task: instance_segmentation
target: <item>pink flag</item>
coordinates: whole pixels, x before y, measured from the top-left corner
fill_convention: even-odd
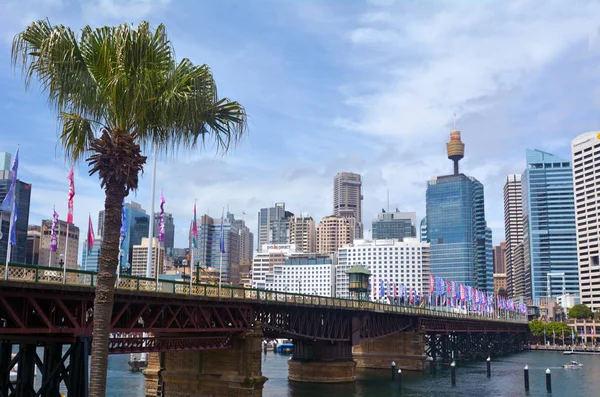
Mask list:
[[[397,283],[394,283],[394,295],[395,297],[398,296]]]
[[[73,168],[72,168],[68,175],[67,179],[69,180],[68,206],[67,224],[73,224],[73,198],[75,194],[74,181],[74,172]]]
[[[93,227],[92,225],[91,216],[89,216],[88,227],[87,245],[88,253],[92,250],[95,241],[94,236]]]
[[[429,292],[430,290],[430,295],[433,295],[434,291],[434,279],[433,275],[430,274],[429,277],[430,285]]]

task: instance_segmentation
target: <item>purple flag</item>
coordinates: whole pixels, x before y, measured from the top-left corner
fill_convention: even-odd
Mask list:
[[[160,213],[159,220],[158,242],[164,242],[165,237],[164,228],[165,230],[164,221],[164,208],[165,200],[163,195],[161,191]]]
[[[16,227],[18,216],[18,207],[16,204],[14,207],[12,223],[12,228],[10,232],[10,243],[13,247],[17,245],[16,232]]]
[[[50,248],[51,251],[54,252],[57,250],[57,238],[56,234],[59,217],[58,213],[54,210],[53,211],[53,217],[51,233]]]

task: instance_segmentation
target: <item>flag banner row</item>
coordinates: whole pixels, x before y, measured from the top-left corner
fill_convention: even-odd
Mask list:
[[[373,298],[399,298],[401,302],[417,305],[428,304],[432,306],[440,306],[470,310],[482,313],[492,313],[497,310],[502,310],[516,312],[524,315],[527,314],[527,306],[523,303],[514,302],[512,299],[477,289],[473,287],[431,275],[429,276],[430,286],[428,293],[419,290],[413,287],[383,279],[377,280],[374,276],[371,280],[371,291]]]

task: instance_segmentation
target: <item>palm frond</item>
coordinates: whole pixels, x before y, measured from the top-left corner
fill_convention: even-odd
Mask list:
[[[93,125],[97,123],[78,114],[72,113],[63,113],[59,116],[62,122],[62,131],[60,136],[60,140],[66,155],[74,161],[77,162],[88,150],[90,144],[95,138]]]

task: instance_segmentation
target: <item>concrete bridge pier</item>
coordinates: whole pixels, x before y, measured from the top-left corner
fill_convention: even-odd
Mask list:
[[[268,378],[262,376],[261,357],[261,348],[262,334],[260,326],[256,326],[247,331],[245,335],[233,338],[232,348],[228,350],[202,351],[179,351],[150,354],[148,367],[144,372],[146,379],[146,397],[262,397],[263,387]]]
[[[351,382],[355,380],[355,372],[356,364],[353,360],[352,355],[352,346],[350,342],[312,341],[311,340],[294,340],[294,352],[292,358],[288,362],[288,379],[292,381],[314,383],[336,383]]]
[[[353,347],[353,356],[358,368],[389,369],[392,361],[396,363],[397,368],[404,370],[424,371],[426,366],[426,356],[424,350],[424,333],[417,331],[408,331],[404,332],[400,332],[377,339],[365,339],[360,341],[360,344]]]

